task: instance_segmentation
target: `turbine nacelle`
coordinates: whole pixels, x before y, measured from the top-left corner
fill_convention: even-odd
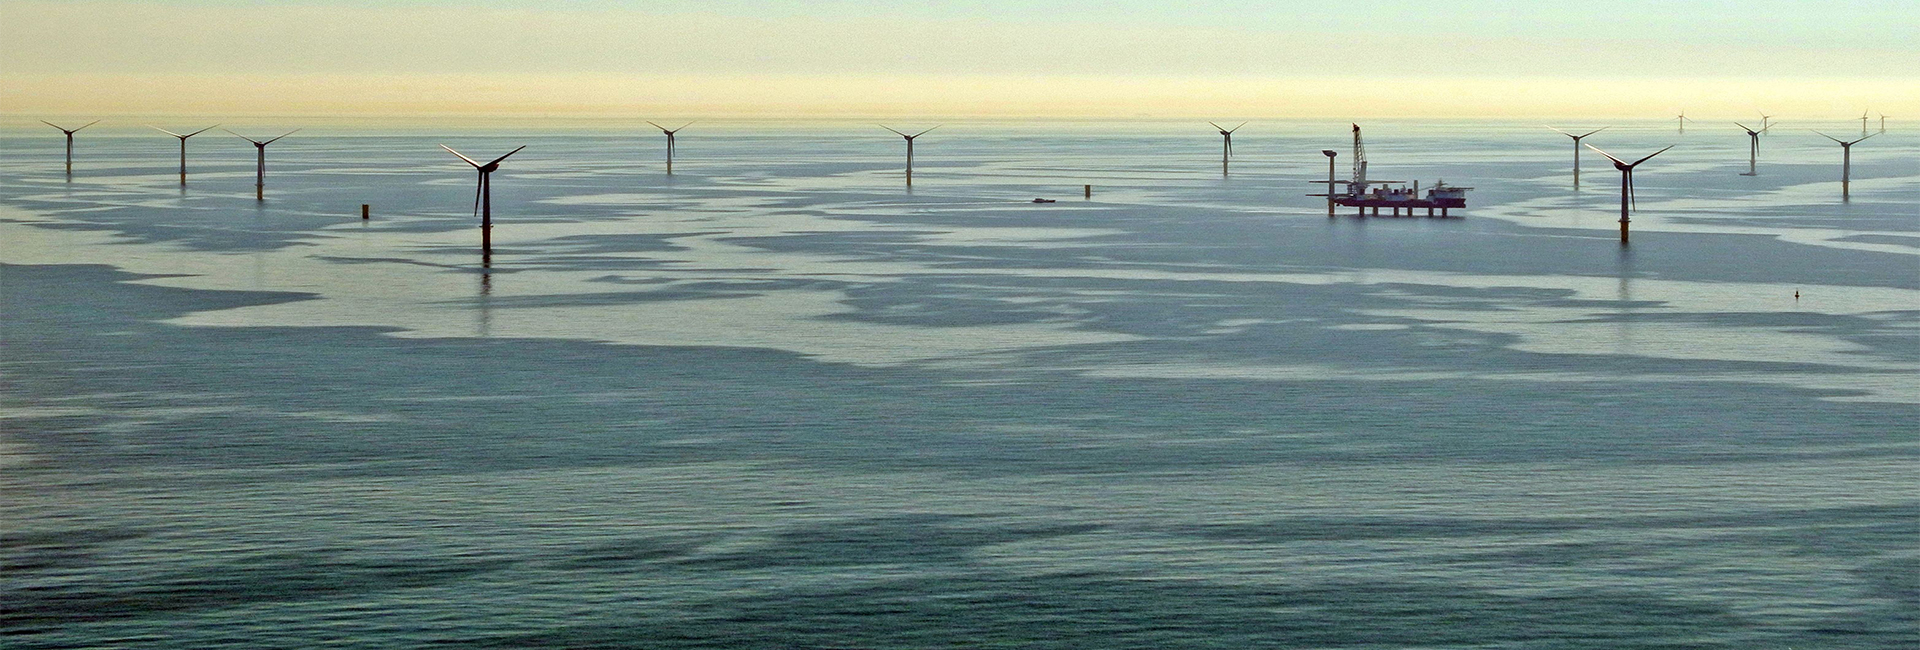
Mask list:
[[[656,123],[647,120],[647,123],[661,130],[666,135],[671,137],[679,131],[684,129],[696,122],[689,122],[678,128],[672,129],[668,129]]]
[[[250,137],[242,135],[224,128],[222,130],[248,141],[258,148],[263,148],[269,144],[303,129],[296,129],[270,139],[264,141],[256,140]]]
[[[486,174],[498,170],[500,162],[527,147],[524,145],[486,163],[480,163],[443,144],[443,148],[475,168],[479,173]]]
[[[147,125],[151,128],[174,137],[184,140],[212,129],[218,126],[218,124],[185,134],[176,133],[153,125]]]
[[[57,129],[70,136],[77,132],[100,122],[99,119],[76,128],[68,129],[44,120],[41,120],[42,123]]]
[[[899,135],[908,141],[911,141],[916,138],[938,128],[945,125],[936,125],[936,126],[911,135],[905,133],[891,128],[884,125],[879,125],[884,128]]]

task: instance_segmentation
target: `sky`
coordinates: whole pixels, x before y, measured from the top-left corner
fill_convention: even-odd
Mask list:
[[[1896,115],[1920,109],[1920,11],[1895,1],[1683,0],[1294,2],[1290,0],[922,0],[916,3],[839,0],[466,1],[298,0],[266,3],[231,0],[0,0],[0,114],[275,115],[664,115],[713,117],[954,116],[1019,117],[1369,117],[1652,116],[1768,112],[1841,118],[1869,108]]]

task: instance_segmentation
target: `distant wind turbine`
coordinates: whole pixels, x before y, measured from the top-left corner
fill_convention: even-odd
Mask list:
[[[1862,123],[1861,132],[1863,138],[1868,135],[1868,126],[1870,109],[1865,109],[1859,119]]]
[[[72,172],[73,139],[75,133],[98,123],[101,120],[97,120],[73,129],[68,129],[44,120],[40,121],[61,131],[65,134],[66,144],[65,172],[70,176]]]
[[[1627,163],[1588,143],[1586,146],[1607,157],[1622,174],[1620,218],[1620,240],[1623,245],[1628,244],[1629,236],[1630,208],[1636,204],[1633,183],[1633,173],[1636,167],[1674,146],[1669,146],[1631,163]]]
[[[180,160],[179,181],[181,185],[186,185],[187,168],[186,163],[187,139],[216,127],[217,125],[211,126],[182,135],[156,126],[149,125],[149,127],[177,138],[180,143]]]
[[[1246,122],[1244,122],[1232,129],[1227,129],[1211,122],[1209,122],[1223,137],[1223,150],[1222,167],[1223,175],[1228,173],[1229,160],[1232,155],[1232,144],[1231,140],[1232,134],[1240,128],[1245,126]]]
[[[264,201],[265,150],[266,146],[280,139],[299,131],[298,129],[264,141],[255,140],[251,138],[226,129],[222,130],[248,141],[256,147],[258,153],[256,179],[256,200]]]
[[[1694,121],[1687,117],[1686,116],[1683,109],[1675,119],[1678,124],[1678,132],[1683,135],[1684,133],[1685,122]]]
[[[1841,179],[1843,194],[1843,201],[1850,201],[1850,155],[1852,146],[1877,134],[1867,135],[1851,141],[1844,141],[1824,133],[1813,131],[1843,146],[1843,166]]]
[[[1610,127],[1602,127],[1579,135],[1575,135],[1550,126],[1549,129],[1572,138],[1574,150],[1573,184],[1577,188],[1580,181],[1580,174],[1581,168],[1580,164],[1581,140],[1596,133],[1603,131]]]
[[[678,132],[695,122],[690,122],[678,128],[670,130],[655,123],[648,121],[647,123],[660,129],[667,138],[666,161],[666,174],[673,174],[673,155],[675,151],[675,137]]]
[[[1885,123],[1887,116],[1884,114],[1879,114],[1879,123],[1880,121],[1879,133],[1886,133],[1886,127]]]
[[[1762,118],[1762,127],[1763,131],[1771,127],[1770,120],[1773,116],[1762,113],[1759,114]],[[1755,112],[1759,113],[1758,111]]]
[[[938,125],[915,134],[909,135],[881,124],[883,129],[884,128],[899,135],[905,139],[907,147],[906,152],[906,181],[908,185],[912,185],[912,179],[914,156],[914,143],[916,138],[944,125]]]
[[[498,169],[501,162],[526,147],[524,145],[486,163],[480,163],[443,144],[440,146],[475,168],[478,174],[478,179],[475,196],[474,211],[481,219],[483,254],[483,266],[490,266],[491,258],[491,248],[490,231],[491,227],[490,208],[490,174]]]
[[[1757,153],[1759,142],[1759,136],[1771,128],[1771,126],[1765,126],[1758,130],[1748,127],[1740,123],[1736,122],[1734,123],[1745,131],[1750,137],[1750,171],[1740,175],[1757,176]]]

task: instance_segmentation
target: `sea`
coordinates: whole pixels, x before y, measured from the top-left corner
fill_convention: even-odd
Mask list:
[[[1900,123],[1852,148],[1850,194],[1841,195],[1841,147],[1806,128],[1857,138],[1850,122],[1786,121],[1762,137],[1751,177],[1747,134],[1731,124],[1637,121],[1364,120],[1369,178],[1473,187],[1449,219],[1327,212],[1323,180],[1351,175],[1352,130],[1340,120],[1257,120],[1238,131],[1226,170],[1216,129],[1199,120],[954,120],[917,140],[911,186],[901,137],[854,120],[710,120],[683,129],[669,175],[662,133],[637,119],[361,120],[290,116],[224,125],[256,139],[303,129],[267,147],[264,200],[255,200],[255,147],[217,128],[187,141],[187,181],[178,181],[179,140],[124,117],[78,132],[69,175],[61,133],[21,118],[0,127],[0,647],[41,648],[699,648],[1897,649],[1920,644],[1920,134]],[[1577,187],[1570,130],[1612,126],[1585,141],[1628,161],[1676,145],[1637,168],[1631,244],[1619,243],[1620,173],[1585,149]],[[440,144],[484,162],[524,145],[491,176],[492,256],[482,264],[474,171]],[[174,117],[152,123],[180,133],[218,120]],[[886,123],[912,134],[937,121]]]

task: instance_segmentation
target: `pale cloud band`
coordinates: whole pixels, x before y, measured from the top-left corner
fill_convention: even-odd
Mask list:
[[[1671,22],[1650,21],[1640,37],[1620,37],[1622,24],[1562,35],[1515,29],[1573,20],[1569,15],[1517,20],[1504,14],[1453,13],[1459,25],[1391,22],[1294,20],[1273,9],[1239,21],[1145,20],[1126,11],[1011,19],[1007,3],[981,2],[979,10],[870,15],[851,1],[812,11],[781,2],[663,3],[580,3],[554,9],[514,2],[453,3],[321,2],[261,5],[214,2],[8,2],[0,11],[0,111],[110,113],[617,113],[637,110],[736,115],[895,114],[1090,116],[1221,114],[1260,116],[1402,115],[1636,115],[1679,108],[1744,113],[1757,104],[1801,114],[1916,105],[1915,45],[1883,34],[1901,19],[1862,20],[1859,38],[1830,42],[1820,37],[1850,26],[1827,18],[1805,33],[1775,30],[1769,22],[1701,27],[1699,37],[1677,36]]]

